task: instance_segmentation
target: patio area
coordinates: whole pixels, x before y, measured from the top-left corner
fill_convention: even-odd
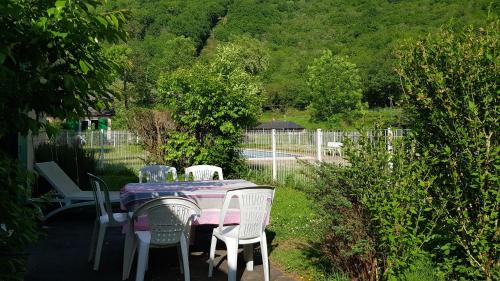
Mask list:
[[[30,255],[27,267],[26,281],[64,281],[68,280],[79,281],[117,281],[121,281],[124,236],[118,228],[108,228],[102,254],[101,263],[99,271],[93,271],[91,263],[87,262],[93,222],[95,215],[93,207],[79,208],[61,213],[55,216],[42,226],[42,236],[39,241],[28,249]],[[220,281],[227,280],[227,263],[224,243],[219,242],[217,249],[214,274],[212,278],[207,278],[208,268],[208,254],[212,227],[203,226],[198,228],[195,234],[195,244],[190,247],[190,264],[191,280],[201,280]],[[185,280],[180,273],[176,250],[175,247],[167,249],[150,249],[149,268],[145,276],[145,280]],[[255,267],[253,272],[246,271],[242,252],[238,257],[238,280],[247,281],[256,281],[263,280],[262,263],[258,247],[254,252],[255,258]],[[279,281],[292,281],[297,280],[277,270],[271,263],[270,270],[270,280]],[[135,280],[135,261],[129,280]],[[269,240],[269,251],[273,250]],[[273,235],[268,235],[268,239],[272,239]]]

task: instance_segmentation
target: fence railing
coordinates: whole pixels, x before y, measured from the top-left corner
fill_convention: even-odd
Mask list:
[[[292,131],[274,130],[250,130],[245,132],[242,152],[247,161],[251,173],[255,176],[281,183],[294,182],[310,182],[311,166],[305,163],[313,163],[322,162],[344,164],[343,145],[347,138],[356,142],[362,135],[358,132],[331,131],[315,130]],[[98,169],[108,171],[118,171],[123,169],[135,172],[146,163],[149,154],[144,150],[142,140],[136,135],[127,131],[116,131],[103,130],[79,132],[63,131],[50,140],[43,134],[33,138],[33,147],[35,148],[42,143],[52,142],[70,145],[78,145],[85,149],[93,151],[98,159]],[[392,149],[391,140],[405,135],[407,131],[399,129],[388,129],[377,132],[379,136],[385,137],[387,144],[387,149]],[[369,139],[375,136],[375,131],[368,132]]]
[[[62,131],[57,135],[50,139],[43,133],[37,136],[33,137],[33,145],[34,151],[41,143],[51,143],[80,146],[86,150],[93,151],[98,161],[98,169],[101,170],[111,171],[128,170],[136,172],[145,164],[148,158],[148,154],[142,146],[142,142],[138,136],[130,132],[126,131],[99,130],[97,131],[90,130],[81,132],[67,131]]]
[[[325,162],[330,163],[345,164],[342,147],[347,138],[353,141],[358,141],[362,134],[358,132],[332,131],[323,131],[321,128],[316,130],[287,131],[283,130],[252,130],[245,133],[243,148],[243,152],[252,173],[261,177],[271,179],[276,182],[285,183],[292,181],[295,183],[299,182],[310,183],[311,167],[308,163]],[[391,141],[405,135],[407,131],[399,129],[387,129],[376,132],[381,136],[384,137],[387,143],[387,148],[392,149]],[[369,131],[367,135],[371,140],[375,135],[376,131]]]

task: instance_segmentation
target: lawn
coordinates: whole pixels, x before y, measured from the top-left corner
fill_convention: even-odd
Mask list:
[[[261,122],[266,122],[274,120],[284,120],[294,122],[302,126],[307,129],[328,129],[351,130],[358,127],[367,128],[373,128],[373,125],[377,123],[382,123],[387,126],[396,127],[400,127],[402,116],[402,110],[398,108],[377,108],[364,111],[360,117],[355,119],[355,121],[351,121],[341,115],[333,116],[332,121],[317,122],[311,120],[310,113],[306,110],[303,111],[295,109],[290,109],[285,112],[275,111],[267,111],[263,113],[259,120]]]
[[[270,250],[270,258],[273,263],[281,269],[287,272],[295,274],[301,279],[319,281],[348,280],[346,276],[334,272],[322,262],[319,246],[325,230],[323,218],[318,211],[318,207],[302,192],[296,189],[285,186],[279,186],[277,189],[271,212],[271,225],[267,228],[268,234],[268,238],[273,238]]]

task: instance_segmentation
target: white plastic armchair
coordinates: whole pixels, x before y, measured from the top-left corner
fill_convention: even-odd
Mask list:
[[[238,245],[244,245],[244,254],[247,264],[246,269],[253,272],[253,244],[260,243],[262,256],[264,276],[264,281],[269,281],[269,268],[266,236],[265,231],[266,221],[268,221],[274,195],[274,188],[267,186],[257,186],[255,187],[248,187],[231,190],[227,192],[224,201],[219,220],[219,226],[213,230],[210,252],[208,277],[212,277],[213,272],[216,244],[218,239],[225,243],[227,248],[228,276],[228,281],[236,281]],[[233,197],[238,197],[240,212],[240,224],[225,226],[223,224],[230,202]]]
[[[146,177],[146,182],[165,182],[167,179],[169,173],[172,173],[173,181],[177,180],[177,172],[175,167],[171,167],[163,165],[149,165],[151,166],[146,166],[141,168],[139,171],[139,181],[141,184],[144,176]]]
[[[223,180],[223,175],[222,168],[216,166],[208,165],[194,165],[196,166],[192,166],[185,169],[185,175],[186,181],[189,177],[191,173],[193,177],[193,181],[208,180],[213,180],[216,172],[218,175],[219,180]]]
[[[149,224],[149,231],[135,231],[135,240],[133,249],[128,258],[129,262],[133,260],[134,253],[138,247],[138,256],[136,276],[136,281],[143,281],[145,271],[147,267],[148,256],[150,247],[166,247],[180,244],[182,259],[180,259],[181,265],[181,272],[183,272],[185,281],[189,281],[190,277],[188,255],[189,257],[189,244],[188,244],[191,226],[192,222],[200,215],[201,211],[197,204],[187,199],[180,197],[161,197],[147,202],[138,208],[134,213],[132,217],[132,223],[137,222],[138,218],[142,216],[147,216]],[[128,277],[130,269],[129,267],[126,277]]]
[[[93,269],[98,270],[100,263],[102,248],[107,227],[120,227],[128,221],[127,213],[113,213],[109,192],[107,186],[103,180],[89,173],[88,174],[95,200],[96,214],[97,214],[94,225],[88,260],[89,262],[94,259]]]

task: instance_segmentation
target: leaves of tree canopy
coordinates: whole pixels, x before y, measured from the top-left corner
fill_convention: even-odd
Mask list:
[[[112,62],[103,55],[101,42],[114,42],[125,39],[126,35],[122,28],[127,15],[122,11],[101,13],[97,11],[101,2],[89,0],[75,0],[57,1],[41,0],[37,1],[19,0],[9,0],[0,2],[0,24],[3,29],[0,36],[0,136],[14,132],[26,133],[30,130],[37,131],[42,125],[40,119],[42,115],[61,118],[73,117],[85,114],[89,107],[97,108],[112,97],[108,89],[111,79]],[[31,110],[36,117],[28,116]]]

